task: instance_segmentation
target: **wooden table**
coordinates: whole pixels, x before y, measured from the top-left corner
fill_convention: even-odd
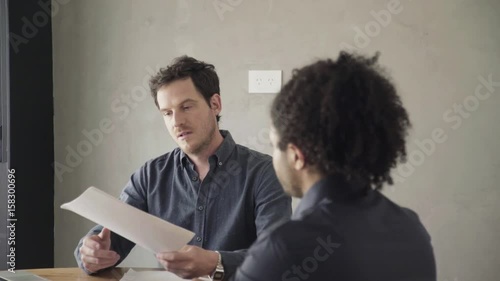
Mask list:
[[[75,267],[73,268],[55,268],[35,269],[31,269],[23,270],[47,279],[53,281],[87,281],[102,280],[100,281],[108,280],[119,281],[123,276],[130,268],[115,268],[107,270],[95,275],[88,275],[79,268]],[[163,270],[158,268],[131,268],[136,271],[149,270]],[[202,278],[200,279],[193,279],[193,281],[205,281],[210,279]]]
[[[79,268],[75,267],[76,268],[57,268],[35,269],[30,269],[25,271],[27,271],[49,280],[56,281],[67,281],[74,280],[78,281],[107,280],[114,280],[119,281],[129,268],[116,268],[104,271],[96,275],[88,275]],[[134,270],[142,270],[140,269],[134,268]],[[152,270],[151,268],[146,270]]]

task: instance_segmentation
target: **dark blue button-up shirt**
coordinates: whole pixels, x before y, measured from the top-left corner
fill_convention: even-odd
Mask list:
[[[181,149],[177,148],[173,151],[148,162],[133,174],[120,196],[121,200],[135,207],[195,233],[194,237],[189,244],[220,252],[227,277],[231,276],[243,260],[247,249],[263,231],[273,224],[289,219],[291,212],[291,198],[285,195],[273,169],[271,157],[235,143],[228,131],[221,131],[225,141],[209,159],[210,169],[205,179],[201,182],[193,164]],[[120,262],[126,257],[135,244],[112,232],[112,249],[121,256]],[[98,233],[103,229],[100,225],[90,230],[89,235]],[[76,259],[81,267],[79,250],[82,240],[75,251]]]
[[[248,251],[247,257],[232,280],[243,281],[292,281],[309,280],[320,281],[324,280],[355,281],[381,280],[386,281],[436,281],[436,273],[434,257],[429,235],[413,211],[399,206],[388,199],[378,191],[348,184],[340,177],[330,177],[319,181],[304,196],[290,221],[273,227],[273,231],[265,232]]]

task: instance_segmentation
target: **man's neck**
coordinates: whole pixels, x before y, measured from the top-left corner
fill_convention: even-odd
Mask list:
[[[311,189],[313,185],[322,179],[323,177],[322,175],[314,171],[308,169],[306,172],[305,170],[302,176],[302,181],[301,179],[302,184],[301,188],[303,196]]]
[[[224,139],[219,130],[218,129],[215,133],[213,138],[209,145],[202,151],[196,154],[187,154],[193,163],[197,172],[198,172],[200,178],[202,181],[208,172],[209,168],[209,164],[208,160],[210,156],[212,156],[222,143]]]

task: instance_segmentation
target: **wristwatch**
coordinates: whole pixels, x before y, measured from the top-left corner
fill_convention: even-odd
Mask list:
[[[214,251],[218,254],[218,262],[216,267],[213,273],[211,274],[210,279],[213,281],[219,281],[223,280],[224,276],[224,268],[222,264],[222,260],[221,255],[218,251]]]

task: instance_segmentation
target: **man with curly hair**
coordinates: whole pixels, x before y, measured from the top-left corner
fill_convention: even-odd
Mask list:
[[[405,140],[410,123],[408,116],[392,83],[377,63],[378,54],[372,58],[341,52],[336,61],[323,60],[294,71],[292,79],[288,82],[274,100],[271,111],[272,125],[270,137],[274,148],[273,163],[279,180],[288,194],[302,199],[290,221],[279,225],[260,237],[250,249],[244,262],[233,280],[260,281],[338,280],[361,281],[373,280],[396,281],[427,281],[436,280],[435,263],[430,237],[415,212],[399,206],[379,192],[385,183],[392,184],[390,170],[406,157]]]

